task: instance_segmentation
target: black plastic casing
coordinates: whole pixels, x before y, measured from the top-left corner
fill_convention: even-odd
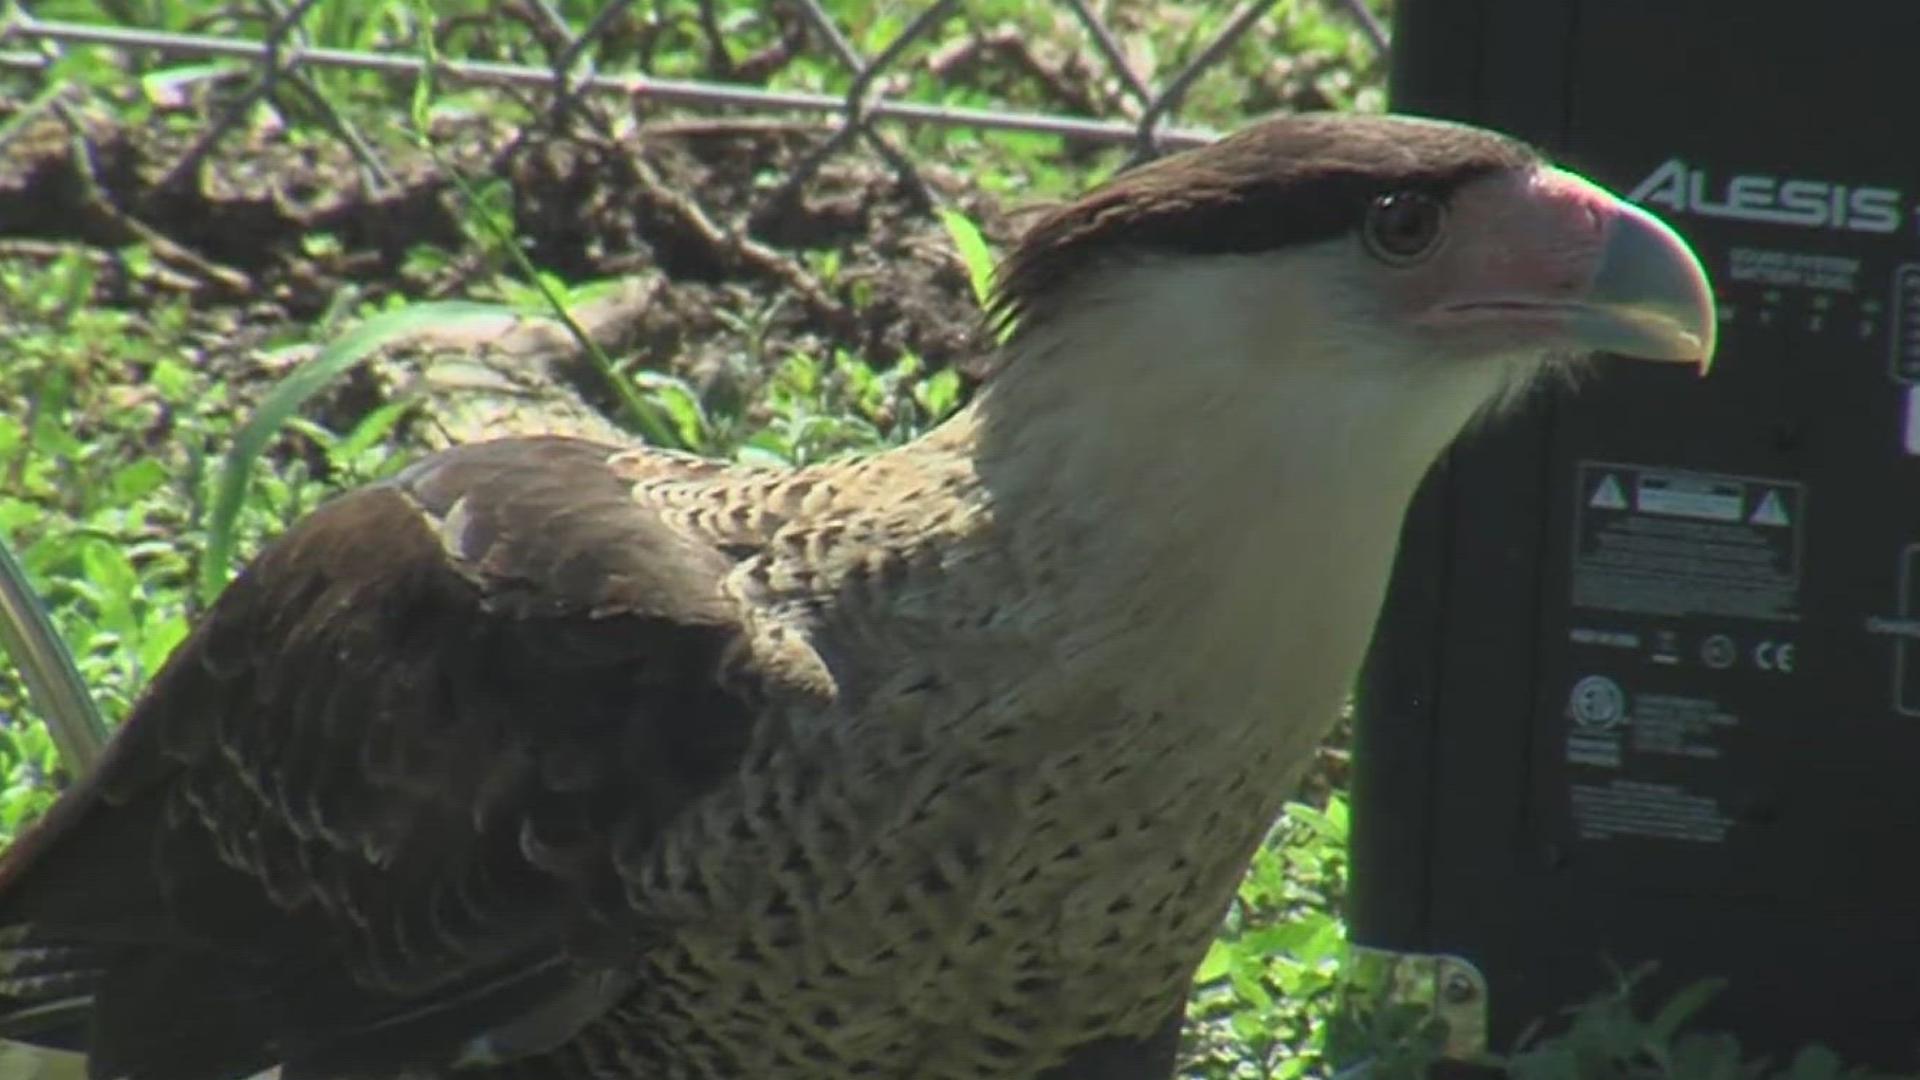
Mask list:
[[[1670,366],[1601,359],[1577,387],[1545,385],[1519,410],[1468,435],[1428,479],[1405,526],[1395,578],[1360,688],[1353,816],[1352,938],[1362,946],[1465,956],[1489,979],[1492,1045],[1506,1048],[1525,1026],[1611,985],[1609,967],[1659,961],[1648,1003],[1704,976],[1731,982],[1698,1022],[1734,1031],[1751,1051],[1789,1051],[1814,1040],[1881,1068],[1920,1072],[1920,4],[1907,0],[1692,2],[1685,0],[1400,0],[1395,21],[1393,109],[1478,122],[1535,141],[1560,163],[1663,216],[1693,242],[1717,284],[1723,342],[1710,377],[1697,380]]]

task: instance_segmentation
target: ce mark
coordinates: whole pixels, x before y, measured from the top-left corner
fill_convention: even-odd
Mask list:
[[[1779,641],[1768,639],[1756,644],[1752,651],[1753,663],[1762,671],[1790,674],[1795,672],[1796,652],[1796,643]]]

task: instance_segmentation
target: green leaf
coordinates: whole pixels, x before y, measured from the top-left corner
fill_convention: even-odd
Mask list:
[[[938,421],[950,415],[958,405],[963,385],[958,372],[951,368],[945,368],[918,383],[913,391],[916,402],[925,413],[930,421]]]
[[[137,658],[141,672],[149,676],[158,671],[177,645],[184,640],[189,630],[188,621],[180,611],[173,611],[162,614],[156,614],[147,621],[140,636]]]
[[[1727,980],[1723,978],[1706,978],[1693,983],[1676,992],[1658,1012],[1647,1028],[1647,1038],[1658,1044],[1668,1043],[1684,1024],[1708,1004],[1726,988]]]
[[[176,360],[163,358],[155,362],[148,376],[148,383],[159,392],[164,399],[171,403],[181,403],[187,400],[193,390],[195,379],[190,369]]]
[[[138,575],[131,562],[117,544],[103,538],[93,537],[86,540],[81,547],[81,564],[87,580],[94,588],[94,600],[99,612],[101,625],[123,639],[131,640],[138,636],[139,627],[133,615],[133,602],[140,590]]]
[[[758,433],[737,448],[734,455],[735,460],[745,465],[778,467],[792,464],[794,457],[791,450],[778,434],[769,430]]]
[[[387,438],[399,421],[420,402],[417,396],[407,395],[385,403],[369,412],[349,433],[331,448],[330,455],[338,463],[345,465]]]
[[[1223,939],[1215,939],[1211,944],[1205,957],[1194,975],[1194,983],[1201,984],[1211,982],[1225,976],[1233,963],[1234,947]]]
[[[19,420],[10,416],[0,415],[0,457],[10,458],[18,451],[25,439],[24,427]]]
[[[1564,1044],[1557,1043],[1552,1046],[1529,1052],[1518,1056],[1510,1062],[1508,1073],[1515,1080],[1582,1080],[1578,1057],[1572,1048]]]
[[[704,452],[711,444],[711,423],[696,393],[683,378],[653,371],[642,371],[634,374],[634,380],[649,401],[663,412],[676,431],[680,445],[691,451]]]
[[[1681,1036],[1675,1043],[1672,1054],[1670,1072],[1672,1080],[1738,1080],[1742,1071],[1739,1044],[1732,1035],[1721,1032],[1708,1033],[1694,1032]]]
[[[1257,970],[1249,970],[1249,965],[1245,963],[1245,957],[1238,957],[1236,962],[1229,971],[1229,977],[1236,993],[1259,1010],[1266,1010],[1273,1007],[1274,999],[1263,984]]]
[[[143,458],[120,468],[113,473],[110,483],[116,500],[122,503],[132,503],[168,484],[171,478],[167,468],[159,461],[152,458]]]
[[[1823,1045],[1810,1045],[1799,1051],[1784,1074],[1785,1080],[1835,1080],[1843,1074],[1843,1064],[1837,1054]]]
[[[984,307],[992,296],[995,260],[982,232],[972,220],[958,210],[943,207],[939,211],[939,216],[967,271],[977,301]]]

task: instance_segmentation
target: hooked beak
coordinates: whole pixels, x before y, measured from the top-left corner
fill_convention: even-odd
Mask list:
[[[1658,218],[1568,171],[1543,167],[1520,174],[1504,174],[1468,184],[1454,198],[1461,225],[1459,243],[1430,268],[1429,327],[1579,353],[1608,353],[1636,359],[1694,363],[1704,375],[1714,354],[1717,325],[1715,305],[1706,271],[1685,241]]]
[[[1655,216],[1636,206],[1610,197],[1611,213],[1603,223],[1604,235],[1598,266],[1584,295],[1572,308],[1571,333],[1595,351],[1648,360],[1696,363],[1703,375],[1710,366],[1715,348],[1717,325],[1715,306],[1708,278],[1696,255],[1678,234]]]

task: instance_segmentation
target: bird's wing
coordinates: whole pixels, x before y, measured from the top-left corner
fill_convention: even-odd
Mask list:
[[[647,930],[622,921],[626,884],[614,869],[703,791],[723,782],[743,751],[761,692],[742,660],[740,617],[719,588],[729,557],[667,528],[608,468],[605,446],[540,438],[452,450],[320,508],[269,549],[229,588],[151,686],[97,768],[0,862],[0,1034],[90,1044],[97,1075],[206,1080],[285,1060],[289,1075],[384,1073],[399,1064],[516,1056],[562,1039],[622,989],[619,960]]]

